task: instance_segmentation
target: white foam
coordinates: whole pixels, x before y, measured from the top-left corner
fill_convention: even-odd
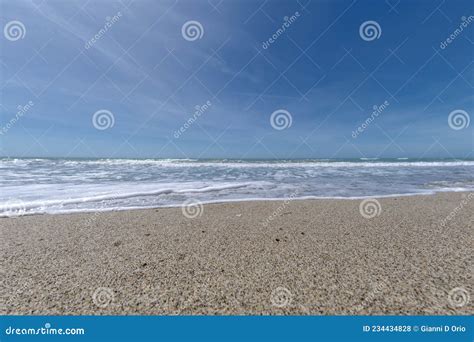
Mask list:
[[[383,198],[397,198],[417,196],[427,196],[436,194],[438,192],[472,192],[474,189],[458,189],[440,189],[427,191],[416,193],[405,193],[385,195],[361,196],[344,197],[340,196],[312,196],[290,197],[279,198],[267,197],[255,197],[235,199],[224,199],[203,201],[199,201],[202,205],[209,204],[234,203],[265,201],[290,201],[313,200],[346,200],[350,201],[374,198],[382,199]],[[178,204],[169,204],[157,206],[150,205],[146,206],[123,206],[111,207],[89,208],[78,209],[76,208],[68,209],[62,208],[58,209],[48,208],[32,208],[22,213],[21,215],[48,214],[63,214],[86,213],[96,213],[118,211],[135,210],[182,207],[182,203]],[[5,215],[5,212],[0,211],[0,217],[13,217],[16,215]]]
[[[289,196],[300,199],[338,198],[351,199],[428,194],[444,191],[474,191],[474,161],[444,161],[394,161],[340,161],[318,160],[294,161],[202,161],[177,159],[155,160],[104,159],[98,160],[0,159],[0,214],[20,209],[29,213],[55,213],[117,210],[174,206],[179,205],[189,198],[194,198],[203,203],[216,203],[230,201],[269,200],[283,200]]]

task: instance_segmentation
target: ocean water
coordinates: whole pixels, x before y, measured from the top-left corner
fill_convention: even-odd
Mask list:
[[[178,206],[187,201],[216,202],[263,199],[307,198],[355,198],[421,194],[431,194],[443,191],[474,191],[474,160],[418,160],[401,158],[397,159],[322,160],[223,160],[153,159],[142,160],[128,159],[0,159],[0,216],[9,216],[13,214],[54,213],[115,210],[172,206]]]

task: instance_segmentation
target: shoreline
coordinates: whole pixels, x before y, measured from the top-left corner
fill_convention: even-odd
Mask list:
[[[0,245],[2,277],[0,281],[0,314],[37,315],[124,315],[225,314],[314,315],[378,315],[429,314],[466,315],[474,313],[473,299],[459,305],[458,299],[473,293],[472,248],[474,221],[474,192],[447,192],[431,195],[377,198],[380,208],[375,216],[369,211],[362,215],[361,200],[328,199],[306,200],[251,201],[204,204],[198,213],[192,211],[187,218],[179,207],[67,214],[31,215],[0,220]]]
[[[464,188],[460,190],[454,190],[450,189],[444,190],[433,190],[432,192],[422,193],[393,194],[385,195],[375,195],[346,197],[326,197],[308,196],[298,197],[276,198],[255,198],[214,200],[210,201],[196,201],[201,205],[205,205],[205,206],[217,204],[256,202],[275,202],[298,201],[329,201],[333,200],[350,201],[354,201],[368,199],[405,198],[406,197],[431,196],[435,196],[439,194],[451,193],[455,194],[460,193],[474,193],[474,189],[466,189]],[[102,210],[86,209],[79,209],[70,211],[62,212],[24,213],[20,215],[8,215],[0,216],[0,219],[9,218],[13,218],[25,216],[48,215],[63,215],[86,214],[113,212],[133,211],[140,210],[166,209],[173,208],[181,208],[183,204],[173,204],[164,206],[134,207],[106,208]]]

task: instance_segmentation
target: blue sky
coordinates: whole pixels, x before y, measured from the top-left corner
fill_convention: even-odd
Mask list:
[[[23,157],[244,158],[474,157],[474,122],[455,130],[448,123],[449,113],[460,110],[466,123],[474,114],[474,17],[474,3],[470,1],[256,1],[165,1],[125,0],[117,1],[1,0],[0,18],[3,34],[0,38],[1,84],[0,155]],[[280,109],[291,116],[291,126],[276,130],[271,123],[271,114]],[[98,130],[93,123],[94,112],[103,111],[113,116],[113,126]],[[183,36],[182,27],[189,21],[199,22],[199,37]],[[376,36],[360,36],[360,26],[367,21],[377,22]],[[20,39],[8,30],[12,21],[20,22]],[[30,102],[34,104],[20,115],[18,107]],[[388,103],[375,117],[372,107]],[[209,102],[210,106],[195,115],[196,108]],[[352,134],[369,118],[370,122],[356,135]],[[262,47],[272,36],[276,37],[267,48]],[[105,33],[99,34],[108,21],[110,25]],[[282,32],[286,16],[291,22]],[[462,32],[454,33],[465,22]],[[99,38],[89,43],[97,33]],[[445,42],[452,34],[455,39]]]

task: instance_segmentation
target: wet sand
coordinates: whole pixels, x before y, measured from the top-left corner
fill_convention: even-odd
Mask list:
[[[0,219],[0,314],[43,315],[164,314],[303,314],[326,315],[355,314],[456,314],[460,315],[473,314],[473,269],[474,193],[445,193],[429,196],[415,196],[378,199],[381,209],[374,205],[376,217],[366,218],[360,212],[361,200],[317,200],[267,201],[209,204],[197,209],[197,217],[187,218],[180,208],[170,208],[113,212],[58,215],[39,215]],[[365,216],[373,215],[369,207]]]

